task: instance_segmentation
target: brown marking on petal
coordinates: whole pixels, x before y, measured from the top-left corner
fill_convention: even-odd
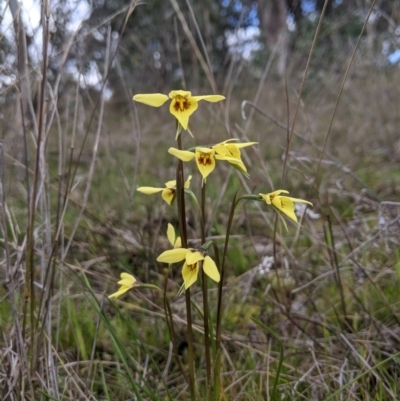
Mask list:
[[[191,108],[191,104],[188,100],[188,96],[182,96],[178,95],[174,97],[174,102],[173,106],[176,112],[180,111],[182,112]]]
[[[187,266],[191,272],[195,270],[196,270],[197,264],[198,263],[196,263],[189,265],[188,263]]]
[[[205,166],[207,165],[211,165],[212,163],[211,155],[206,153],[200,153],[198,156],[198,163]]]

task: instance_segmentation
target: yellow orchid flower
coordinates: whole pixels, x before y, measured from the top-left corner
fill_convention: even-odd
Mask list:
[[[311,202],[301,199],[293,198],[279,195],[282,193],[290,193],[285,190],[277,190],[273,192],[266,194],[259,194],[260,197],[265,200],[266,204],[274,206],[277,209],[285,214],[291,219],[297,222],[297,218],[294,212],[295,211],[295,207],[294,203],[304,203],[313,206]]]
[[[240,170],[247,171],[242,161],[239,159],[217,154],[215,150],[211,148],[201,147],[197,147],[194,152],[181,150],[171,147],[168,152],[184,162],[190,161],[195,158],[197,166],[202,176],[204,183],[208,176],[215,168],[216,163],[215,159],[227,161],[231,164],[237,166]]]
[[[182,270],[182,275],[184,282],[185,290],[195,283],[197,280],[199,269],[199,262],[203,260],[203,270],[207,275],[209,277],[216,282],[220,282],[220,274],[215,263],[211,257],[207,256],[195,249],[177,248],[176,249],[164,251],[157,259],[158,262],[162,262],[170,264],[179,262],[185,260]]]
[[[165,183],[165,188],[149,187],[141,187],[137,188],[137,191],[141,192],[148,195],[154,194],[162,191],[162,197],[168,205],[171,205],[175,197],[176,185],[176,180],[172,180]],[[190,182],[192,177],[193,176],[189,175],[184,185],[184,188],[188,189],[190,186]]]
[[[217,155],[224,156],[238,160],[241,163],[232,164],[236,168],[245,173],[247,173],[247,170],[241,159],[241,154],[240,149],[246,147],[251,146],[257,144],[257,142],[233,143],[228,143],[233,141],[237,141],[240,139],[229,139],[213,146],[212,147],[216,152]]]
[[[218,102],[225,99],[225,96],[218,95],[192,96],[190,91],[177,90],[175,91],[171,91],[168,96],[164,94],[157,93],[151,94],[138,94],[133,97],[133,100],[154,107],[161,107],[168,99],[172,99],[170,106],[170,112],[178,121],[186,131],[188,128],[189,117],[197,110],[199,101],[204,100],[210,102]]]
[[[120,276],[121,280],[117,282],[120,286],[121,285],[120,289],[116,292],[108,296],[108,298],[117,298],[119,297],[131,289],[135,287],[137,281],[135,277],[127,273],[121,273]]]
[[[182,248],[181,237],[176,237],[176,235],[174,227],[169,223],[168,222],[167,233],[167,237],[171,245],[175,248]]]

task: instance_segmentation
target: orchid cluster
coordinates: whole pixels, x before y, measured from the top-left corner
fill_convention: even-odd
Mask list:
[[[206,182],[207,177],[213,172],[216,166],[216,161],[225,161],[248,177],[247,169],[241,158],[241,149],[258,144],[255,142],[237,142],[239,139],[229,139],[214,145],[208,146],[198,146],[188,150],[183,150],[172,147],[168,148],[169,153],[184,162],[189,162],[194,159],[202,178],[202,185]],[[154,107],[160,107],[171,98],[169,111],[177,120],[177,136],[184,129],[189,131],[189,118],[197,110],[199,101],[204,100],[208,102],[218,102],[226,98],[220,95],[192,96],[190,91],[177,90],[170,92],[168,96],[160,93],[148,94],[136,94],[132,100]],[[175,245],[175,249],[163,252],[156,261],[167,263],[174,263],[185,260],[182,269],[182,273],[185,289],[189,288],[197,279],[200,262],[204,271],[212,280],[219,282],[220,275],[214,261],[209,257],[196,250],[183,248]],[[263,200],[268,205],[272,206],[277,212],[281,212],[297,223],[295,211],[295,203],[304,203],[312,206],[311,202],[304,200],[281,195],[289,192],[285,190],[277,190],[270,193],[258,195],[258,200]],[[170,207],[175,199],[176,187],[176,180],[172,180],[165,183],[165,187],[140,187],[136,189],[140,192],[149,195],[161,192],[162,198]],[[127,273],[121,273],[121,289],[110,296],[116,298],[135,286],[136,279],[132,276],[131,281],[132,285],[128,284]],[[192,175],[189,176],[184,184],[184,189],[189,189]],[[173,226],[168,227],[169,232]]]
[[[226,162],[245,176],[250,177],[241,156],[241,149],[256,145],[258,142],[241,142],[237,139],[228,139],[212,145],[200,145],[183,150],[181,133],[183,129],[193,136],[189,124],[190,117],[198,109],[200,101],[215,103],[224,100],[224,96],[216,95],[192,96],[191,92],[182,90],[170,91],[168,96],[160,93],[135,95],[132,100],[154,107],[159,107],[171,100],[169,107],[170,112],[176,120],[176,135],[177,147],[170,147],[167,152],[179,160],[176,179],[166,182],[164,187],[152,187],[144,186],[137,188],[138,192],[148,195],[159,193],[168,206],[172,206],[177,197],[180,236],[176,235],[174,227],[168,223],[167,238],[173,249],[166,250],[157,257],[157,261],[172,266],[177,263],[183,263],[181,269],[183,281],[183,288],[185,292],[188,324],[189,360],[192,351],[191,365],[193,362],[193,345],[191,334],[191,312],[190,289],[201,275],[203,297],[207,376],[207,386],[211,389],[211,357],[207,353],[210,346],[209,341],[210,333],[208,329],[208,308],[207,277],[219,284],[218,312],[216,330],[218,343],[221,333],[221,313],[222,285],[224,274],[224,265],[229,238],[230,224],[227,229],[224,254],[221,261],[218,255],[217,246],[213,241],[206,242],[205,221],[205,193],[208,180],[215,169],[217,162]],[[195,198],[194,194],[190,189],[192,174],[184,181],[182,163],[188,163],[194,160],[201,177],[201,234],[202,246],[197,249],[188,247],[188,239],[186,233],[185,202],[185,193],[190,193]],[[300,203],[312,206],[311,202],[304,200],[287,196],[288,191],[280,189],[269,193],[249,194],[233,200],[230,218],[232,217],[238,201],[243,199],[263,202],[274,209],[284,221],[282,215],[297,223],[297,218],[295,212],[295,203]],[[145,286],[138,283],[135,277],[127,273],[122,273],[118,291],[108,297],[116,298],[134,288]],[[194,367],[190,365],[190,377],[188,381],[191,391],[192,401],[194,398]],[[214,260],[209,254],[211,249],[214,249]],[[164,294],[166,300],[166,288]]]

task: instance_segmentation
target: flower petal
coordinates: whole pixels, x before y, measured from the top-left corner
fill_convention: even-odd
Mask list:
[[[313,204],[311,202],[301,199],[289,197],[284,197],[287,198],[293,201],[294,202],[299,203],[303,203],[307,204],[311,206],[313,206]]]
[[[283,196],[279,196],[275,198],[275,199],[279,199],[280,203],[280,205],[279,210],[286,214],[289,217],[293,220],[297,222],[297,217],[295,213],[295,207],[294,202],[300,203],[304,203],[308,204],[312,206],[312,203],[305,200]],[[272,202],[274,206],[275,204],[274,199],[273,201]]]
[[[278,194],[285,193],[289,193],[288,191],[284,190],[277,190],[267,194],[261,194],[260,192],[259,196],[261,196],[266,202],[269,206],[271,204],[274,198],[275,197],[280,195]]]
[[[195,153],[189,151],[179,150],[175,148],[171,147],[168,149],[168,153],[169,153],[173,155],[179,159],[185,162],[187,162],[191,160],[195,157]]]
[[[175,242],[174,244],[174,248],[181,248],[182,246],[182,244],[181,237],[177,237]]]
[[[259,197],[260,195],[268,205],[271,205],[271,200],[269,194],[263,194],[259,193]]]
[[[199,261],[204,259],[204,257],[199,251],[191,250],[186,254],[186,262],[188,265],[192,265],[198,262]]]
[[[178,97],[174,97],[170,105],[170,113],[175,116],[175,117],[186,131],[188,127],[189,117],[196,111],[198,107],[198,103],[196,99],[192,98],[187,99],[180,96],[176,96]]]
[[[189,175],[184,185],[184,188],[187,189],[190,187],[190,183],[192,178],[192,175]]]
[[[300,203],[308,204],[312,206],[311,202],[301,199],[284,196],[280,196],[281,193],[289,193],[285,190],[277,190],[268,194],[259,194],[266,202],[269,206],[271,204],[280,211],[285,214],[291,219],[297,222],[297,217],[295,213],[295,202]]]
[[[244,143],[238,143],[233,145],[237,147],[238,148],[242,148],[258,144],[258,142],[246,142]]]
[[[121,273],[120,276],[121,280],[117,282],[120,286],[121,285],[120,289],[116,292],[107,297],[109,298],[117,298],[119,297],[129,290],[134,287],[137,280],[136,279],[133,275],[126,273]]]
[[[201,96],[194,96],[190,98],[192,99],[196,99],[197,101],[204,100],[210,102],[218,102],[225,99],[225,97],[221,95],[205,95]]]
[[[216,265],[212,258],[210,256],[206,256],[203,263],[203,269],[207,276],[211,278],[213,281],[218,282],[220,281],[220,274]]]
[[[159,107],[163,105],[168,99],[168,95],[157,93],[153,93],[155,94],[138,94],[133,97],[133,100],[154,107]]]
[[[136,190],[142,193],[150,195],[153,194],[163,191],[165,188],[147,187],[140,187]]]
[[[135,277],[133,275],[126,273],[121,273],[120,276],[121,280],[117,283],[123,286],[133,286],[136,282],[137,281]]]
[[[244,164],[240,158],[238,159],[236,158],[219,155],[215,155],[215,157],[217,160],[221,160],[226,161],[232,165],[233,167],[237,169],[243,173],[247,175],[247,169]]]
[[[217,160],[221,160],[229,162],[231,164],[235,164],[239,165],[244,163],[240,159],[232,157],[220,155],[215,155],[215,157]]]
[[[199,268],[197,263],[194,265],[190,265],[190,266],[185,262],[182,269],[182,276],[184,281],[185,289],[187,289],[197,281],[198,274]]]
[[[217,154],[224,156],[229,155],[229,152],[227,148],[224,144],[218,144],[211,147],[215,150]]]
[[[166,182],[165,185],[167,188],[176,188],[176,180],[173,180]]]
[[[221,145],[226,144],[230,142],[239,141],[239,139],[237,138],[232,138],[228,139],[218,144],[219,145]]]
[[[215,169],[216,164],[214,156],[214,151],[210,149],[206,148],[196,148],[196,163],[199,170],[203,178],[204,181],[210,173]]]
[[[108,298],[117,298],[119,297],[131,289],[133,287],[124,287],[124,286],[122,287],[116,292],[108,296]]]
[[[196,150],[196,152],[200,152],[209,154],[213,154],[215,153],[213,149],[205,147],[197,147]]]
[[[274,197],[272,196],[277,196],[281,194],[281,193],[285,193],[288,194],[289,192],[290,191],[279,189],[281,190],[276,190],[268,194],[268,195]]]
[[[168,96],[169,96],[170,99],[173,99],[178,96],[189,98],[191,97],[191,93],[190,91],[178,90],[174,90],[176,91],[171,91]]]
[[[172,224],[168,223],[167,232],[167,237],[171,245],[174,246],[175,242],[175,230]]]
[[[167,188],[165,188],[162,193],[162,197],[165,202],[166,202],[170,207],[174,199],[175,193],[175,189]]]
[[[290,218],[296,222],[297,222],[297,218],[294,212],[295,208],[293,201],[290,198],[282,196],[277,196],[272,199],[272,203],[277,209],[285,214]]]
[[[186,255],[186,254],[191,251],[185,248],[176,248],[176,249],[164,251],[163,253],[158,256],[157,261],[160,262],[168,263],[169,264],[179,262],[185,259]]]
[[[238,170],[243,173],[247,176],[250,176],[247,173],[247,169],[243,162],[239,160],[239,162],[234,163],[228,160],[227,160],[232,166]]]

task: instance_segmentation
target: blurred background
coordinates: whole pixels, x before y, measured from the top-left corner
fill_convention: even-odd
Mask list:
[[[52,2],[50,9],[49,66],[48,77],[51,83],[62,70],[64,75],[62,85],[66,87],[78,79],[82,88],[100,89],[107,44],[107,30],[111,29],[111,43],[112,65],[103,95],[114,103],[123,101],[125,90],[135,92],[165,92],[174,87],[200,88],[208,85],[193,44],[197,46],[215,77],[220,90],[232,76],[227,72],[241,68],[243,72],[232,75],[240,82],[250,83],[259,79],[270,56],[276,52],[273,71],[280,76],[292,77],[303,73],[312,41],[325,1],[315,0],[205,1],[191,3],[184,1],[150,1],[146,2],[69,0]],[[27,65],[33,83],[41,60],[42,46],[41,2],[33,0],[2,2],[1,36],[1,69],[2,99],[9,95],[18,79],[18,58],[16,37],[23,33],[27,49]],[[313,61],[314,68],[321,75],[338,74],[343,67],[343,61],[350,55],[370,9],[371,2],[360,0],[330,0],[326,2],[323,22]],[[380,0],[375,3],[362,38],[359,54],[363,65],[373,66],[378,74],[399,65],[400,55],[399,6],[397,0]],[[121,30],[129,8],[138,4],[128,21],[121,40]],[[123,77],[127,85],[120,83]],[[186,29],[192,34],[189,39]],[[21,19],[16,22],[20,11]]]

